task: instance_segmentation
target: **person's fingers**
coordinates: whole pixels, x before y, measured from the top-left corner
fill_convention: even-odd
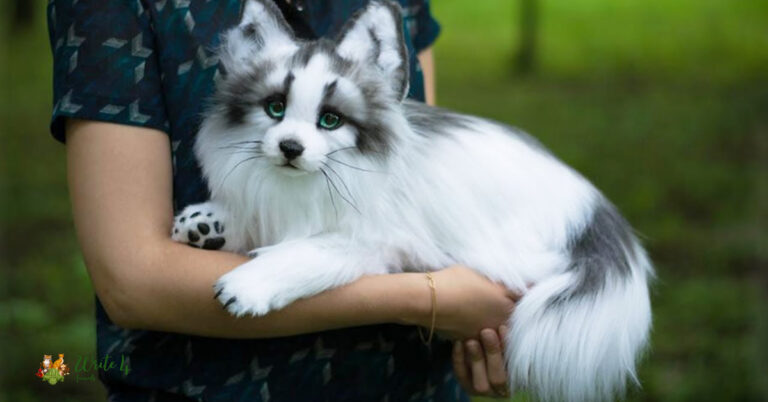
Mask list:
[[[480,334],[480,338],[485,354],[485,358],[488,380],[491,388],[497,395],[504,396],[508,395],[508,376],[505,367],[501,340],[497,331],[490,329],[483,329]]]
[[[507,325],[501,325],[499,328],[499,337],[501,342],[501,346],[502,350],[506,350],[506,343],[507,339],[508,331],[509,330]]]
[[[518,303],[528,290],[532,288],[535,285],[532,283],[526,283],[526,287],[525,289],[517,290],[512,290],[508,288],[505,288],[506,294],[506,295],[516,303]]]
[[[515,303],[520,302],[518,301],[522,298],[522,294],[516,291],[511,290],[507,290],[506,292],[506,296],[508,297]]]
[[[504,353],[506,350],[509,331],[509,327],[506,325],[501,325],[499,328],[499,335],[501,343],[501,348]],[[510,384],[508,383],[504,390],[505,392],[503,396],[509,397],[511,392]],[[509,378],[509,374],[506,372],[507,378]]]
[[[462,341],[455,341],[453,346],[452,359],[454,372],[459,383],[468,393],[473,391],[472,381],[465,357],[465,352]]]
[[[478,394],[485,395],[491,395],[491,389],[486,369],[486,365],[484,353],[481,345],[479,341],[474,339],[465,341],[465,346],[470,365],[473,388]]]

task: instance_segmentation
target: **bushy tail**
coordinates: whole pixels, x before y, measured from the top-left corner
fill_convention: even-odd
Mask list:
[[[513,389],[527,389],[535,399],[547,401],[611,401],[623,396],[628,379],[638,384],[635,372],[635,363],[646,344],[651,323],[651,314],[647,282],[652,273],[652,269],[642,249],[634,244],[627,272],[612,273],[598,266],[584,267],[580,270],[570,270],[536,284],[520,301],[513,314],[506,343],[507,362]],[[610,261],[590,259],[591,264],[606,264]]]

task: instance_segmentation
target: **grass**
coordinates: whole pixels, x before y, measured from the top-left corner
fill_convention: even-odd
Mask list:
[[[536,135],[559,156],[595,182],[613,200],[642,235],[656,264],[658,279],[653,290],[654,329],[652,345],[638,372],[642,386],[630,398],[639,401],[759,401],[768,399],[768,3],[758,0],[607,0],[541,1],[540,52],[536,72],[528,77],[515,76],[511,67],[517,37],[516,1],[486,0],[472,3],[456,0],[433,1],[433,11],[444,27],[436,47],[439,104],[514,124]],[[104,400],[99,384],[68,382],[51,388],[33,376],[42,353],[94,354],[93,296],[81,258],[78,256],[66,191],[64,149],[46,134],[50,108],[50,58],[44,21],[12,35],[13,40],[0,41],[0,402],[55,398],[62,400]],[[11,38],[8,22],[0,22],[2,38]],[[0,5],[1,16],[9,15],[6,4]]]

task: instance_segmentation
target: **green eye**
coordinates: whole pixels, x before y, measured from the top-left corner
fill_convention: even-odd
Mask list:
[[[318,122],[318,125],[322,128],[329,130],[334,130],[342,125],[342,120],[340,116],[336,114],[329,112],[325,112],[327,113],[323,113]]]
[[[284,102],[279,100],[274,100],[276,101],[271,101],[267,104],[265,109],[267,114],[271,117],[278,120],[283,118],[285,114],[285,106]]]

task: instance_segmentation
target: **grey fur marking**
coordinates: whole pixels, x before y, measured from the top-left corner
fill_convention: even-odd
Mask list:
[[[331,58],[331,70],[338,75],[343,76],[347,76],[351,70],[353,65],[350,61],[343,58],[334,52]]]
[[[339,32],[339,33],[335,41],[337,45],[340,44],[346,36],[349,31],[353,28],[363,14],[367,7],[368,6],[364,6],[356,11],[346,22]]]
[[[377,60],[381,52],[381,40],[378,38],[373,30],[373,28],[369,27],[367,31],[370,38],[374,45],[373,50],[371,55],[373,59],[373,60]]]
[[[263,36],[259,32],[258,26],[253,23],[249,23],[241,28],[242,33],[243,37],[251,41],[256,45],[257,49],[263,48],[264,44]]]
[[[402,12],[400,6],[393,2],[385,2],[384,4],[390,9],[397,30],[399,47],[398,48],[399,55],[401,60],[401,64],[398,69],[398,75],[400,75],[400,85],[399,92],[401,95],[401,100],[405,99],[407,95],[409,87],[409,77],[410,71],[409,60],[405,43]]]
[[[423,136],[450,134],[451,130],[458,127],[468,129],[472,128],[472,118],[441,108],[427,105],[418,101],[405,100],[403,103],[403,108],[406,118],[416,133]]]
[[[430,106],[420,102],[409,100],[403,101],[405,116],[415,132],[423,136],[442,135],[450,135],[456,132],[451,130],[458,127],[471,131],[475,131],[476,122],[480,120],[492,125],[498,126],[510,135],[514,136],[524,142],[531,147],[547,154],[551,154],[549,150],[540,142],[535,138],[518,128],[500,123],[495,121],[483,119],[478,117],[465,115],[435,106]]]
[[[323,94],[322,99],[321,106],[322,106],[328,103],[329,99],[333,96],[336,90],[338,84],[337,80],[334,80],[324,86]]]
[[[610,202],[601,197],[596,205],[589,223],[582,231],[571,238],[568,244],[571,262],[566,271],[576,273],[577,279],[576,284],[550,300],[549,307],[551,308],[574,299],[579,299],[598,293],[603,290],[608,280],[616,281],[628,278],[632,274],[631,261],[636,257],[635,252],[636,241],[629,225]]]
[[[283,87],[283,95],[287,97],[290,91],[290,88],[295,78],[294,74],[290,71],[286,76],[284,80]]]
[[[374,154],[378,156],[385,156],[392,150],[392,142],[396,137],[390,130],[390,126],[385,120],[389,118],[384,111],[389,110],[392,100],[385,96],[386,91],[382,91],[381,83],[376,81],[366,82],[360,82],[357,83],[362,92],[365,103],[366,116],[359,121],[350,121],[358,130],[356,145],[359,151],[364,154]]]
[[[325,38],[321,38],[315,41],[305,42],[296,41],[300,46],[299,50],[291,57],[290,63],[292,68],[304,68],[314,56],[318,54],[322,54],[326,56],[330,62],[330,67],[332,71],[338,75],[344,76],[348,74],[352,66],[351,62],[340,57],[335,50],[335,43]]]
[[[274,64],[270,62],[265,62],[255,66],[246,74],[239,74],[230,76],[222,82],[215,96],[214,101],[222,107],[226,117],[227,122],[230,127],[242,124],[249,110],[256,106],[260,100],[255,90],[256,86],[263,81],[267,73],[274,68]]]
[[[320,49],[324,46],[318,41],[312,41],[314,42],[309,42],[302,45],[291,58],[291,66],[294,68],[302,68],[306,67],[309,62],[314,55],[323,50]]]

